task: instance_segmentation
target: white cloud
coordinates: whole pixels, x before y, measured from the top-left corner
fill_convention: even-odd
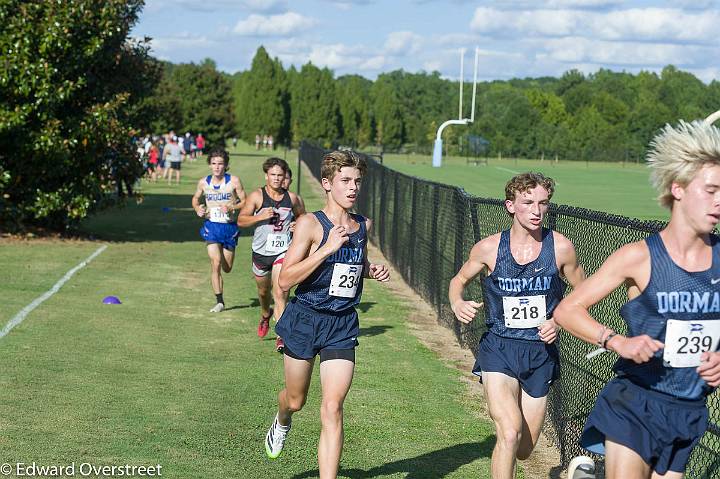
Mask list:
[[[590,12],[578,10],[554,10],[544,9],[517,11],[483,7],[478,7],[475,12],[470,25],[472,30],[479,33],[504,37],[531,36],[560,37],[570,36],[595,37],[607,40],[633,40],[688,43],[714,43],[717,27],[720,22],[720,11],[688,12],[679,9],[665,8],[641,8],[614,10],[606,12]]]
[[[309,61],[318,66],[327,67],[331,69],[339,69],[357,66],[367,60],[368,56],[362,46],[349,46],[342,44],[332,44],[328,45],[314,45],[309,55]]]
[[[379,56],[374,56],[360,63],[358,67],[360,71],[380,71],[386,64],[386,58],[381,55],[377,55]]]
[[[287,2],[284,0],[241,0],[241,4],[247,9],[253,12],[276,13],[287,11]]]
[[[600,8],[614,6],[623,4],[623,0],[546,0],[544,5],[550,8]]]
[[[398,31],[389,34],[385,43],[384,48],[387,53],[391,55],[400,55],[415,54],[421,49],[422,37],[409,31]]]
[[[293,12],[276,15],[262,15],[252,14],[245,19],[238,22],[233,29],[234,33],[245,36],[287,36],[311,29],[318,23],[315,19]]]
[[[535,9],[539,8],[548,9],[562,9],[566,8],[573,9],[601,10],[616,6],[625,4],[625,0],[544,0],[541,4],[536,0],[495,0],[493,1],[484,1],[485,4],[499,8],[516,10],[521,9]]]
[[[299,68],[306,63],[310,62],[319,67],[326,67],[334,71],[338,74],[351,73],[376,73],[388,65],[387,58],[378,52],[363,45],[348,45],[340,43],[330,44],[312,44],[302,39],[284,39],[267,45],[268,52],[273,56],[279,57],[286,69],[291,64]]]
[[[475,12],[470,25],[472,30],[479,33],[503,36],[514,36],[518,34],[548,36],[562,36],[571,34],[577,30],[582,16],[589,15],[585,12],[569,10],[534,10],[522,11],[506,10],[484,7],[478,7]]]
[[[204,48],[213,46],[215,42],[207,37],[200,35],[195,35],[187,32],[183,32],[175,36],[164,36],[152,38],[150,43],[153,51],[162,54],[174,53],[174,52],[189,48]],[[176,62],[179,60],[172,60]]]
[[[167,11],[190,10],[194,12],[213,12],[219,10],[237,9],[243,5],[236,0],[146,0],[145,10],[150,12]]]
[[[544,48],[549,58],[564,63],[581,63],[585,62],[603,65],[628,65],[663,66],[668,64],[681,65],[691,65],[698,57],[703,55],[705,48],[672,44],[658,44],[638,42],[613,42],[576,37],[568,37],[560,39],[550,39],[545,42]]]
[[[611,11],[606,14],[592,16],[590,27],[593,32],[604,39],[625,39],[690,41],[715,43],[718,25],[720,21],[720,11],[713,12],[687,13],[679,9],[646,8],[644,9],[628,9]]]

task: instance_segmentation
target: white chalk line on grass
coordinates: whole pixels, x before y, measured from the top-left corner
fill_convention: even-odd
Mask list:
[[[107,245],[103,245],[86,259],[70,270],[49,290],[26,306],[11,319],[0,332],[0,338],[1,338],[8,334],[12,329],[23,321],[27,316],[31,312],[42,303],[56,293],[76,272],[84,267],[107,248]]]
[[[499,170],[505,171],[514,174],[520,174],[520,172],[509,169],[502,167],[500,167],[496,166],[495,168]]]

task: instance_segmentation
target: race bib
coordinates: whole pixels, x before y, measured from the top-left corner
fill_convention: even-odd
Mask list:
[[[503,297],[503,310],[506,327],[515,329],[536,327],[546,321],[546,308],[545,295],[534,295],[536,296],[514,297]]]
[[[270,233],[267,237],[265,248],[265,251],[269,253],[276,254],[283,253],[288,249],[289,245],[289,234],[285,233]]]
[[[211,222],[226,223],[230,222],[229,212],[223,212],[221,207],[211,207],[210,210],[210,218]]]
[[[663,359],[665,366],[678,368],[699,366],[702,353],[709,351],[717,351],[720,340],[720,320],[689,320],[685,321],[669,319],[667,325]]]
[[[349,264],[335,263],[333,270],[329,292],[331,296],[350,298],[355,297],[362,273],[363,265],[353,265]]]

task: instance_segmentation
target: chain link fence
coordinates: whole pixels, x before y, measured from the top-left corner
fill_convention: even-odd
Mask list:
[[[368,157],[368,171],[363,181],[358,210],[373,220],[374,224],[370,237],[407,283],[435,309],[439,322],[452,329],[461,345],[475,352],[478,341],[486,329],[483,309],[471,325],[466,326],[455,320],[448,301],[449,282],[465,261],[473,245],[482,238],[510,227],[512,222],[502,200],[475,197],[466,193],[463,189],[409,176],[390,169]],[[594,347],[562,331],[560,337],[561,376],[551,390],[544,432],[559,449],[564,468],[574,456],[587,453],[578,446],[577,441],[597,395],[613,374],[614,353],[605,353],[589,361],[585,357]],[[662,228],[665,223],[654,221],[641,221],[594,211],[552,204],[546,216],[546,226],[563,234],[574,243],[580,263],[589,275],[595,272],[609,255],[624,244],[642,239]],[[710,428],[694,451],[685,476],[693,479],[720,478],[720,396],[716,392],[709,397]],[[593,307],[591,313],[605,324],[622,334],[627,330],[619,313],[620,306],[627,301],[626,292],[620,287],[604,300]],[[316,178],[320,179],[320,164],[325,151],[308,143],[302,143],[299,156]],[[481,301],[483,296],[481,281],[474,281],[466,287],[466,297]],[[602,457],[595,457],[596,461],[602,462]]]

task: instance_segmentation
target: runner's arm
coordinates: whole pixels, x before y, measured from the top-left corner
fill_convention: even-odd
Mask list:
[[[205,180],[200,179],[197,184],[196,190],[192,198],[192,206],[196,213],[200,217],[204,217],[206,213],[206,209],[205,205],[199,203],[203,193],[203,189],[202,182]]]
[[[310,254],[310,250],[313,244],[319,244],[322,239],[322,227],[314,215],[303,215],[298,219],[293,239],[285,256],[278,280],[281,291],[287,291],[304,280],[331,255],[342,247],[348,239],[348,235],[344,227],[335,226],[331,229],[325,244]]]
[[[463,294],[466,285],[476,277],[482,270],[488,266],[489,258],[492,251],[497,249],[495,236],[491,236],[480,241],[474,245],[470,252],[469,257],[455,276],[450,281],[448,294],[451,307],[457,319],[466,324],[472,321],[477,313],[482,304],[474,301],[464,301]]]
[[[569,284],[574,288],[578,286],[586,277],[583,267],[578,262],[577,255],[574,246],[570,240],[560,233],[554,232],[554,239],[557,246],[559,268],[561,273]]]
[[[364,278],[374,279],[381,282],[387,282],[390,278],[389,268],[384,264],[370,262],[367,252],[367,248],[369,240],[369,236],[367,236],[364,247],[364,254],[365,260],[363,274]],[[366,218],[366,230],[369,234],[373,224],[372,220]]]
[[[603,346],[616,352],[622,357],[634,360],[639,363],[648,361],[664,344],[645,335],[628,338],[618,334],[606,339],[614,332],[593,318],[589,313],[589,308],[608,296],[614,290],[623,284],[639,284],[638,277],[641,272],[649,272],[649,253],[642,242],[627,245],[614,252],[605,262],[596,273],[581,283],[573,292],[560,302],[553,314],[556,323],[575,336],[589,343]]]
[[[236,194],[237,198],[237,202],[232,205],[232,210],[241,210],[246,199],[246,195],[241,180],[236,176],[231,176],[231,181],[234,187]]]
[[[264,208],[259,214],[255,215],[253,214],[257,208],[261,205],[261,194],[259,190],[255,190],[248,195],[246,200],[242,206],[238,215],[237,221],[238,227],[245,227],[252,226],[258,223],[266,220],[273,216],[272,207]]]
[[[306,213],[305,206],[303,201],[301,197],[295,193],[289,192],[291,198],[293,213],[296,219]]]

